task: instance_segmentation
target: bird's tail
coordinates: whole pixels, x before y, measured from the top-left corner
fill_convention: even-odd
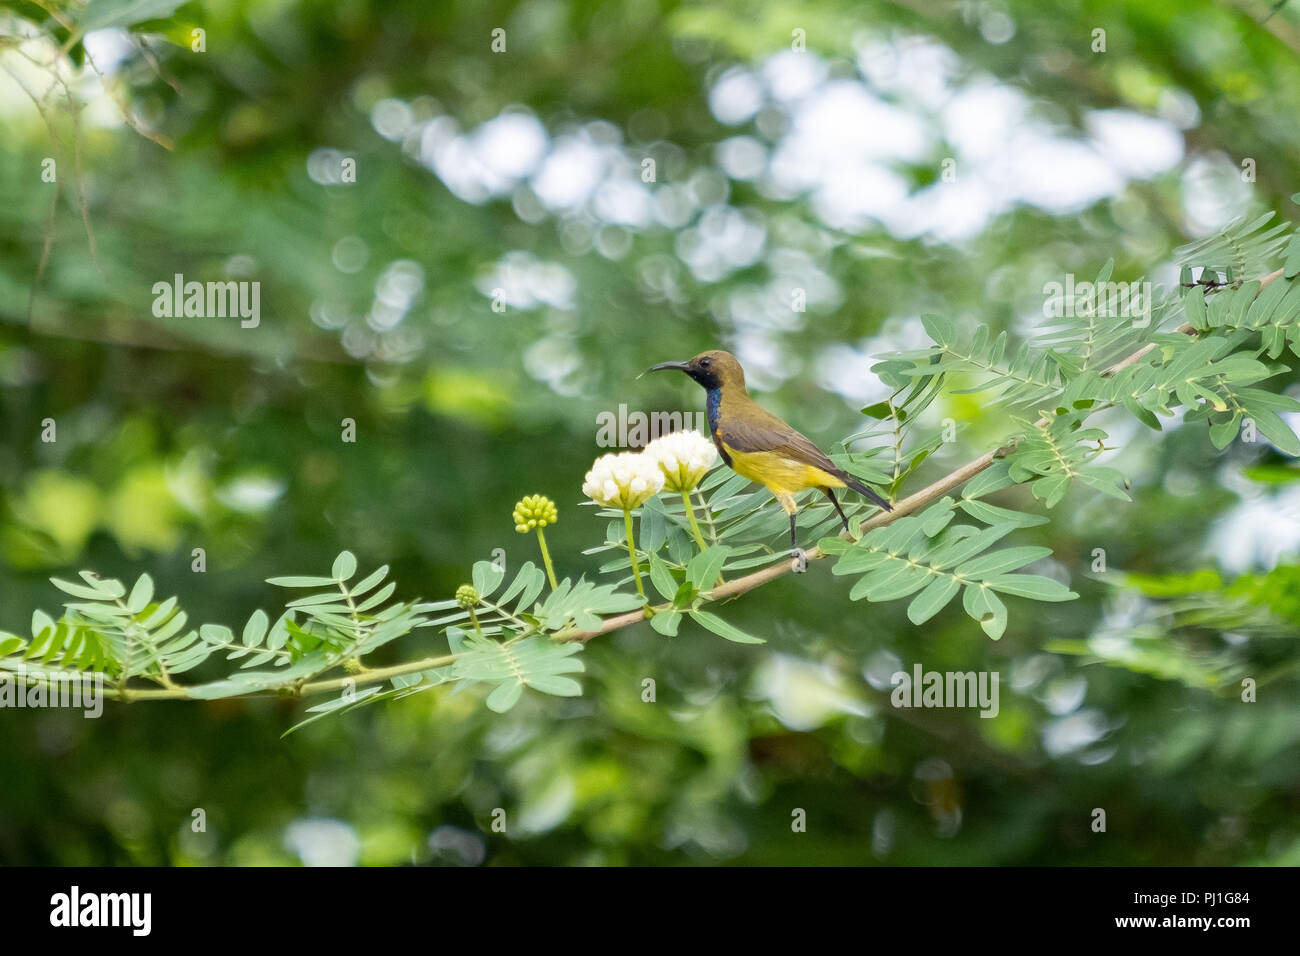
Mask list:
[[[892,507],[884,498],[862,482],[850,475],[843,473],[839,477],[845,482],[846,486],[858,493],[879,506],[886,511],[893,511]]]

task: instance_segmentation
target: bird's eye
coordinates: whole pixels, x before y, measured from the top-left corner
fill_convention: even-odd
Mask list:
[[[700,363],[702,368],[708,368],[711,364],[711,358],[703,358]]]

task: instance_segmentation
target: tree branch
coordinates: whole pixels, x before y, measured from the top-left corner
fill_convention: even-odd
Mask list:
[[[973,460],[895,504],[891,511],[879,512],[860,524],[860,535],[884,526],[915,512],[972,479],[1014,450],[1019,438],[1012,438],[1008,443]],[[442,655],[331,679],[303,683],[292,687],[250,692],[239,697],[268,696],[302,697],[339,691],[347,687],[369,684],[450,664],[455,655]],[[793,571],[796,562],[784,560],[720,585],[705,594],[711,603],[733,599]],[[646,610],[639,610],[607,618],[594,630],[567,629],[552,636],[558,641],[585,643],[594,638],[646,620]],[[162,689],[104,689],[103,696],[125,700],[204,699],[190,697],[186,686]],[[1105,374],[1112,375],[1138,362],[1156,347],[1156,343],[1148,343],[1109,368]],[[1279,269],[1260,279],[1261,289],[1282,276],[1283,270]],[[826,557],[819,547],[805,553],[806,562]],[[1189,324],[1184,324],[1176,330],[1188,335],[1196,332]],[[669,611],[673,606],[666,603],[653,608],[653,612]],[[1047,427],[1051,419],[1044,417],[1035,422],[1035,427]]]
[[[377,669],[369,669],[343,677],[304,683],[295,688],[283,689],[279,688],[236,695],[240,698],[274,696],[303,697],[338,691],[350,686],[358,686],[385,681],[392,678],[448,665],[454,662],[456,655],[442,655]],[[120,699],[128,702],[138,700],[200,700],[209,698],[194,698],[187,692],[193,688],[177,686],[171,689],[156,690],[152,689],[124,690],[106,687],[102,692],[104,697]],[[35,677],[38,675],[18,675],[13,676]]]

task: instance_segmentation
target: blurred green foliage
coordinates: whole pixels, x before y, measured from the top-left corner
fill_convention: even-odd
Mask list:
[[[870,354],[917,345],[917,316],[930,312],[1020,336],[1042,312],[1043,284],[1115,259],[1116,276],[1152,274],[1175,247],[1256,206],[1288,210],[1300,179],[1300,16],[1269,4],[1092,0],[955,4],[482,2],[215,2],[150,5],[103,81],[76,73],[76,110],[56,87],[41,117],[24,98],[46,49],[18,40],[40,24],[61,42],[70,36],[39,4],[0,4],[0,384],[0,628],[17,630],[51,600],[47,577],[90,566],[129,579],[144,571],[203,619],[237,624],[276,597],[266,577],[319,566],[345,546],[367,567],[390,563],[403,600],[450,596],[499,547],[512,568],[537,555],[513,530],[512,503],[534,491],[557,500],[562,520],[546,533],[561,575],[593,571],[602,520],[577,506],[601,411],[629,407],[695,411],[695,391],[636,375],[650,364],[722,345],[740,353],[765,403],[826,445],[862,427],[858,406],[886,397],[869,382]],[[589,645],[581,699],[528,697],[505,717],[484,709],[480,692],[437,691],[317,723],[282,741],[303,705],[286,700],[110,705],[98,721],[59,711],[6,711],[0,747],[0,861],[7,863],[493,863],[1300,864],[1300,709],[1295,668],[1299,627],[1297,464],[1263,443],[1213,448],[1203,427],[1117,434],[1132,505],[1078,488],[1020,543],[1048,546],[1081,599],[1065,606],[1024,603],[996,645],[954,605],[917,629],[901,605],[853,605],[825,569],[770,584],[723,610],[767,645],[733,645],[689,624],[671,641],[640,625]],[[1159,116],[1182,146],[1175,163],[1129,173],[1074,209],[1020,199],[998,205],[971,234],[947,238],[899,219],[840,225],[812,187],[786,193],[727,173],[720,144],[743,133],[772,153],[798,120],[798,103],[773,95],[736,123],[718,119],[718,83],[789,48],[802,29],[818,86],[867,75],[912,51],[947,51],[910,69],[928,82],[876,91],[927,131],[918,155],[885,160],[911,196],[931,187],[944,157],[1021,170],[1026,127],[1081,144],[1099,110]],[[477,195],[470,136],[506,110],[538,118],[549,150],[564,142],[615,148],[639,177],[641,156],[656,158],[663,215],[641,226],[604,219],[590,202],[551,208],[523,180]],[[927,670],[998,670],[1004,677],[1000,716],[890,708],[887,674],[920,661]],[[262,281],[262,324],[152,318],[150,287],[174,276],[253,276]],[[937,450],[911,480],[916,488],[1003,439],[1008,422],[977,395],[944,395],[931,413],[961,423],[960,441]],[[986,102],[945,98],[970,87],[1020,91],[1029,111],[1003,124]],[[761,227],[765,254],[709,260],[710,238]],[[811,290],[806,314],[760,305],[801,282]],[[119,27],[126,3],[93,1],[83,15]],[[430,635],[390,648],[392,661],[438,651]],[[356,183],[330,180],[341,156],[356,158]],[[416,276],[397,323],[382,306]],[[1258,680],[1258,702],[1240,702],[1240,677]],[[1032,493],[1020,487],[1004,503],[1034,511]],[[44,157],[57,158],[58,186],[40,180]],[[491,309],[498,283],[512,290],[507,313]],[[341,419],[356,419],[358,442],[339,442]],[[421,151],[425,138],[447,152],[443,167]],[[508,835],[491,832],[493,809],[507,811]],[[807,810],[807,833],[791,833],[793,809]],[[1091,832],[1093,808],[1106,809],[1108,832]],[[560,186],[601,173],[571,166]],[[491,51],[492,29],[506,29],[507,52]],[[202,547],[208,571],[191,572],[191,549]],[[642,702],[644,678],[656,680],[657,703]],[[41,441],[44,419],[57,421],[58,441]],[[963,127],[983,151],[950,140]]]

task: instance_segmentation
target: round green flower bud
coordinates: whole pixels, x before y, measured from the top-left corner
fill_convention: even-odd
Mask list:
[[[463,584],[457,589],[455,598],[459,607],[465,610],[471,610],[480,603],[480,598],[476,589],[470,584]]]
[[[523,533],[555,524],[558,519],[557,507],[552,500],[542,495],[529,495],[517,502],[512,515],[517,533]]]

